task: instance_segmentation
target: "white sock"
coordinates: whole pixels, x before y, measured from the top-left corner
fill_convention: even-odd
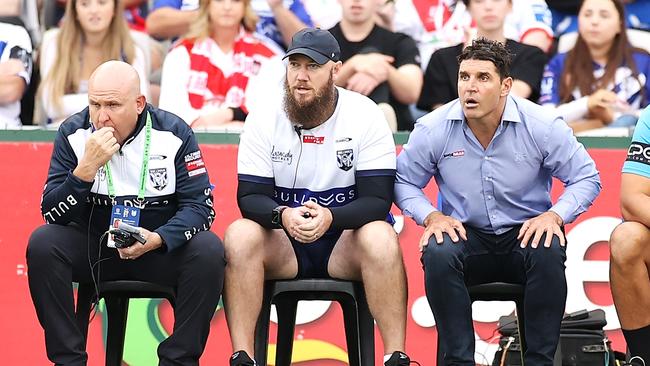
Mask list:
[[[388,361],[392,355],[393,354],[387,354],[385,355],[384,356],[383,363],[384,361],[384,363]]]

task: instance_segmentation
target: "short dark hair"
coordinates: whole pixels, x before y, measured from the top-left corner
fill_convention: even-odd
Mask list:
[[[498,70],[501,80],[510,76],[510,68],[512,55],[501,42],[490,40],[482,37],[472,41],[472,44],[466,47],[458,57],[458,64],[465,60],[480,60],[492,62]]]

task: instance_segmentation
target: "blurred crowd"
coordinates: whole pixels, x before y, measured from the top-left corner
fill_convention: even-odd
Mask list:
[[[292,35],[302,28],[314,26],[329,30],[340,43],[343,66],[335,82],[338,86],[364,94],[380,106],[392,131],[410,131],[418,117],[457,98],[458,54],[476,36],[501,41],[514,56],[510,73],[514,80],[512,93],[547,107],[551,113],[560,114],[575,132],[590,131],[631,131],[650,97],[650,83],[645,82],[650,72],[650,0],[233,0],[3,0],[0,4],[0,128],[20,128],[26,124],[55,128],[68,116],[88,106],[87,81],[94,68],[111,58],[132,64],[140,74],[141,90],[151,104],[175,113],[196,130],[240,130],[249,112],[265,103],[281,103],[285,79],[282,57]]]

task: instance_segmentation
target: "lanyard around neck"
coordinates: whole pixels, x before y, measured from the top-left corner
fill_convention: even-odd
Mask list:
[[[148,168],[152,124],[149,112],[147,112],[146,119],[145,129],[144,152],[140,175],[139,190],[137,200],[141,204],[144,200],[146,189],[146,176]],[[110,167],[110,159],[105,165],[108,188],[108,194],[112,204],[115,205],[115,196],[116,198],[114,183]]]

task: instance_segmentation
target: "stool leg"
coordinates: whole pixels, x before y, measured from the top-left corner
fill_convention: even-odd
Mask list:
[[[278,328],[276,354],[276,366],[290,366],[291,364],[293,340],[294,338],[296,316],[298,300],[294,298],[276,298],[275,304],[278,317]]]
[[[254,356],[256,361],[259,366],[267,366],[268,348],[268,341],[271,305],[272,295],[274,286],[273,283],[267,282],[265,286],[261,309],[256,326],[254,348],[255,355]]]
[[[354,300],[346,298],[339,301],[343,311],[347,347],[349,362],[349,366],[361,366],[361,353],[359,335],[360,331],[359,327],[360,327],[359,317],[357,305]]]
[[[105,298],[108,320],[108,326],[106,346],[106,366],[121,366],[122,360],[128,311],[129,297],[111,296]]]
[[[361,363],[362,366],[369,366],[374,365],[375,360],[374,323],[374,319],[371,314],[366,301],[365,296],[357,296],[357,305],[359,313],[358,318],[359,316],[360,347]]]

